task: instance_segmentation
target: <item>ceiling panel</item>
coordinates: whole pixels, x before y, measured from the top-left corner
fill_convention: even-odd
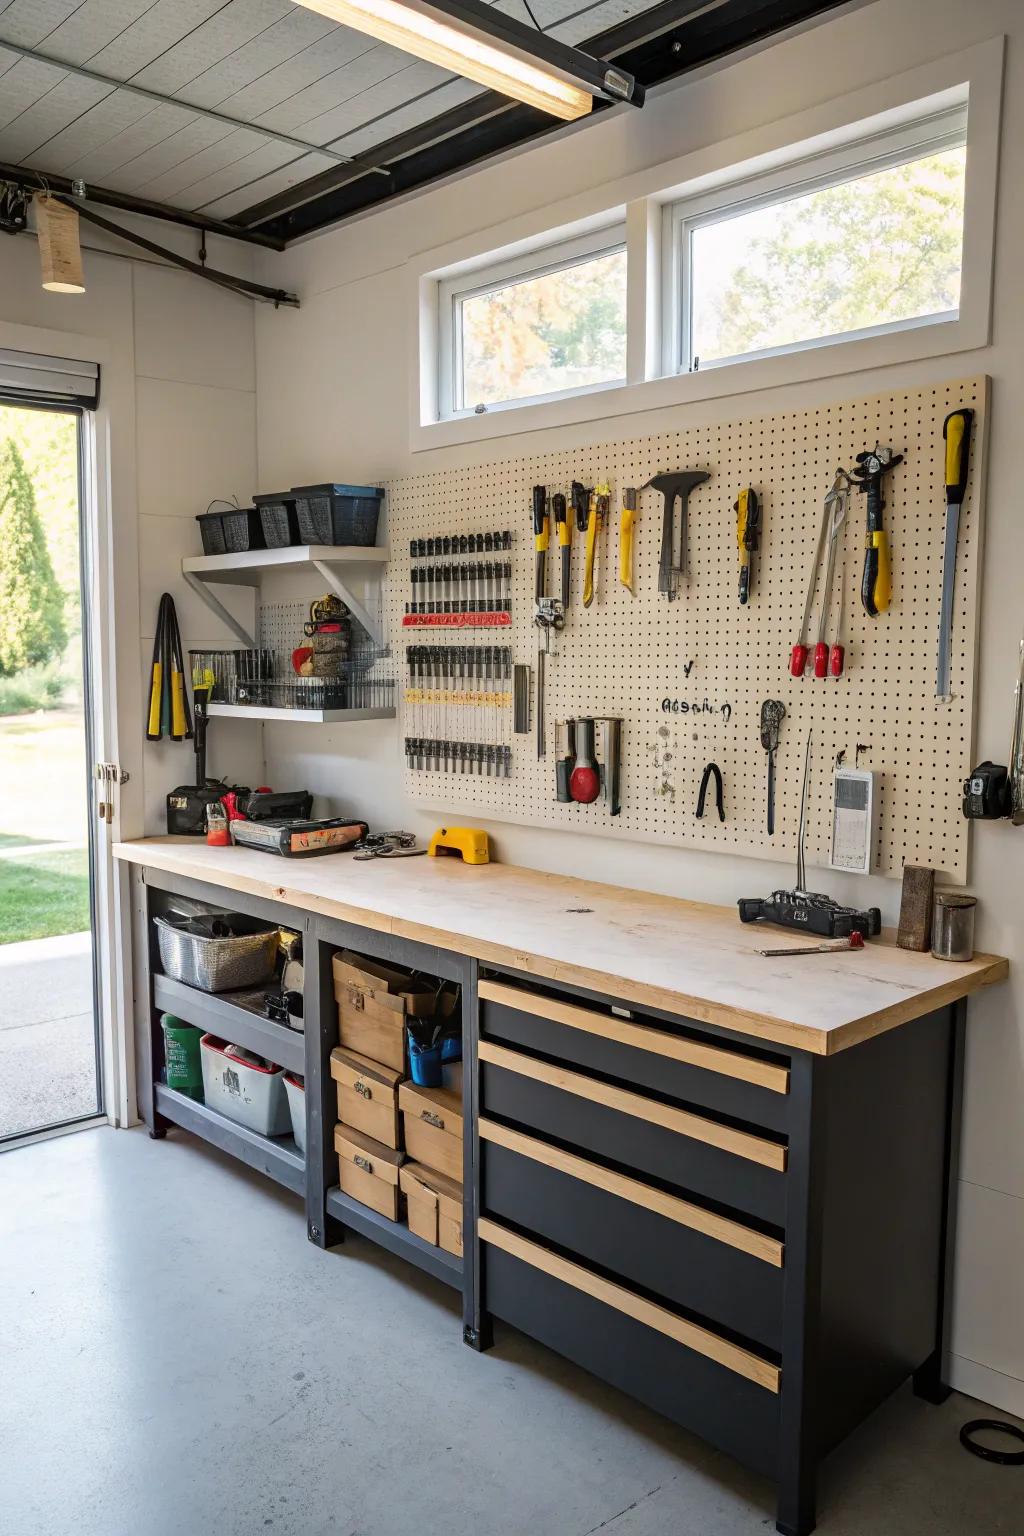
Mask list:
[[[74,63],[85,64],[116,38],[152,5],[153,0],[85,0],[79,4],[65,7],[70,13],[62,23],[49,32],[34,45],[41,51]],[[0,18],[0,25],[7,36],[5,18]]]
[[[135,83],[163,94],[174,94],[183,89],[199,75],[260,35],[295,8],[291,0],[233,0],[202,24],[189,32],[159,57],[139,70],[134,77]]]

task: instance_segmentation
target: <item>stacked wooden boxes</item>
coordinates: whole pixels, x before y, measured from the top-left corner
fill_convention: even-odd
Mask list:
[[[394,1221],[400,1220],[407,1200],[410,1230],[451,1252],[461,1254],[462,1105],[460,1064],[447,1069],[443,1089],[422,1089],[407,1081],[406,1017],[432,1015],[438,1002],[437,989],[427,990],[409,972],[342,950],[333,959],[334,988],[339,1020],[339,1045],[331,1054],[331,1072],[337,1087],[339,1122],[335,1130],[335,1148],[339,1157],[339,1181],[342,1191]]]

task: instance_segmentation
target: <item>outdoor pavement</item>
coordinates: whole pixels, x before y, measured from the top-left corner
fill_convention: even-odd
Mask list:
[[[87,932],[0,946],[0,1138],[97,1112],[93,1013],[91,935]]]

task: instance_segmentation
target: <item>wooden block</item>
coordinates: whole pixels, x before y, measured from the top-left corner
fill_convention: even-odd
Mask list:
[[[401,1079],[401,1071],[381,1064],[352,1050],[340,1046],[331,1052],[330,1071],[337,1084],[338,1117],[341,1122],[392,1148],[400,1148],[400,1118],[398,1108],[398,1086]]]
[[[463,1216],[463,1188],[461,1182],[427,1168],[421,1164],[408,1162],[400,1169],[400,1187],[406,1198],[409,1229],[425,1240],[460,1258],[463,1254],[462,1220]]]
[[[930,868],[905,864],[903,874],[901,904],[897,943],[900,948],[920,952],[928,951],[930,947],[935,875],[935,871]]]
[[[394,1221],[399,1220],[401,1212],[401,1194],[399,1186],[399,1172],[405,1155],[347,1126],[336,1125],[334,1142],[339,1158],[339,1185],[343,1192]]]
[[[424,1088],[410,1082],[403,1082],[399,1088],[399,1106],[402,1113],[404,1142],[410,1159],[456,1180],[461,1180],[463,1169],[463,1130],[461,1066],[447,1069],[445,1086],[438,1089]]]

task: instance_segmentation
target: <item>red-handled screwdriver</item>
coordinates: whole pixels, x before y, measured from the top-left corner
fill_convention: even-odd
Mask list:
[[[845,649],[842,643],[842,627],[844,615],[845,597],[845,569],[841,569],[839,577],[839,608],[834,642],[830,650],[828,667],[829,675],[837,678],[842,675],[844,667]]]

